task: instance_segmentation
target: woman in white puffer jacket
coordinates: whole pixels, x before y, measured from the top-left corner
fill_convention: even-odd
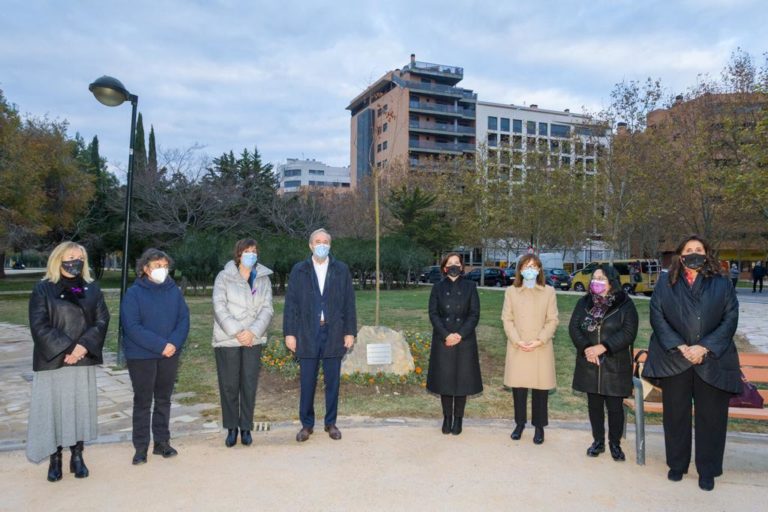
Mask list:
[[[239,429],[242,444],[248,446],[252,441],[254,407],[260,367],[261,350],[267,339],[266,335],[274,312],[272,303],[271,270],[258,263],[258,243],[252,239],[243,239],[235,243],[234,260],[228,262],[216,278],[213,293],[214,319],[212,344],[214,348],[221,401],[223,424],[229,431],[224,444],[229,448],[236,444]]]

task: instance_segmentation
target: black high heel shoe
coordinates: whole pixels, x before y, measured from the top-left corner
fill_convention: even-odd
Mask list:
[[[70,447],[71,452],[70,467],[70,472],[74,474],[76,478],[85,478],[89,476],[89,471],[82,457],[83,449],[83,442],[79,441],[75,445]]]
[[[241,443],[245,446],[250,446],[252,443],[252,438],[251,431],[249,430],[241,430]]]
[[[445,414],[444,419],[442,426],[442,433],[445,434],[450,434],[452,430],[453,420],[452,416],[446,415]]]
[[[55,482],[61,480],[63,476],[62,469],[62,447],[59,446],[56,452],[50,455],[50,460],[48,472],[47,477],[48,481]]]
[[[238,429],[236,428],[234,429],[228,429],[228,434],[225,440],[225,443],[226,447],[232,447],[237,443]]]

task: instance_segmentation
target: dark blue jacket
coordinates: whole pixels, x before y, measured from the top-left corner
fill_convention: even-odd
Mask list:
[[[171,343],[179,350],[185,342],[190,328],[189,309],[180,290],[172,279],[168,278],[161,284],[156,284],[146,277],[141,277],[128,289],[123,299],[120,310],[120,318],[123,331],[123,348],[127,359],[160,359],[167,343]]]
[[[328,340],[322,357],[342,357],[346,352],[343,341],[345,335],[356,336],[357,331],[355,299],[351,275],[347,265],[330,257],[323,294],[320,294],[317,278],[311,257],[294,265],[289,277],[288,286],[285,300],[283,330],[285,336],[295,336],[297,340],[296,356],[300,358],[317,358],[319,354],[319,347],[317,343],[318,332],[320,328],[320,314],[322,309],[328,329]]]
[[[741,392],[741,375],[737,350],[733,339],[737,328],[739,312],[736,291],[729,279],[719,275],[708,277],[699,274],[691,288],[682,276],[671,286],[668,273],[663,274],[655,286],[650,305],[650,320],[653,331],[649,344],[648,357],[644,365],[643,376],[647,378],[661,378],[677,375],[692,367],[701,379],[719,389],[733,393]],[[710,351],[701,364],[693,366],[676,347],[683,345],[701,345]]]

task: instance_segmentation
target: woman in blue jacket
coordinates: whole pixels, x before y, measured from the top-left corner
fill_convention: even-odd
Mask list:
[[[177,373],[181,348],[186,340],[189,330],[189,310],[180,290],[168,274],[173,261],[167,254],[151,247],[143,253],[137,265],[137,279],[125,294],[120,308],[121,324],[123,331],[123,345],[134,393],[133,422],[132,436],[135,452],[132,463],[136,465],[146,463],[150,437],[150,423],[154,442],[153,454],[161,455],[165,458],[174,456],[178,453],[170,444],[169,420],[170,416],[170,400]],[[154,411],[150,410],[154,399]]]

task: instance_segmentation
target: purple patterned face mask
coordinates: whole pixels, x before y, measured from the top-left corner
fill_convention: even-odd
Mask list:
[[[608,288],[608,284],[602,281],[592,279],[590,283],[590,291],[595,294],[600,295],[604,293]]]

